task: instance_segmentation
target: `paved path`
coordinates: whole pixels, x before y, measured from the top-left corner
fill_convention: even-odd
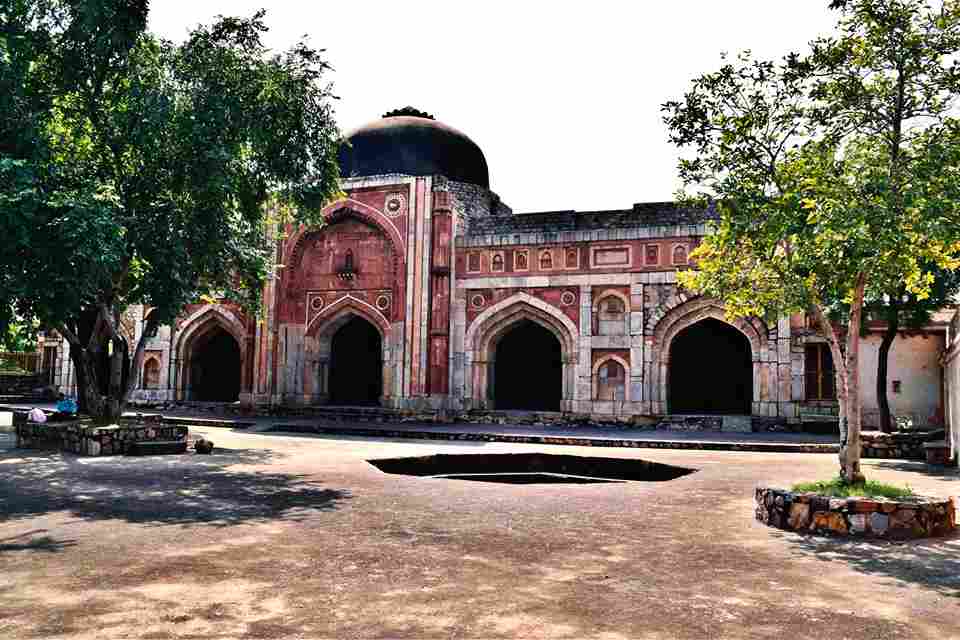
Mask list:
[[[767,528],[752,520],[752,493],[758,483],[786,484],[834,475],[835,455],[603,449],[602,456],[647,459],[697,470],[674,481],[568,485],[506,485],[382,474],[367,459],[447,453],[540,451],[596,456],[597,449],[472,442],[401,441],[241,432],[223,428],[195,428],[218,444],[216,454],[136,458],[79,458],[50,452],[0,451],[0,638],[133,638],[597,638],[602,640],[701,638],[892,638],[941,640],[956,636],[960,614],[960,537],[896,545],[807,537]],[[960,493],[960,475],[954,470],[931,475],[921,463],[872,459],[863,463],[870,478],[909,484],[920,492],[944,496]]]
[[[719,450],[727,448],[721,445],[738,445],[730,448],[740,450],[795,452],[810,451],[833,453],[838,445],[837,436],[802,433],[777,433],[695,432],[664,430],[650,430],[595,426],[538,426],[534,425],[394,422],[388,423],[366,422],[334,422],[315,417],[308,418],[263,416],[234,418],[187,410],[163,411],[165,416],[227,425],[233,423],[252,432],[283,431],[298,432],[315,428],[316,433],[381,438],[465,439],[512,441],[524,441],[537,444],[581,444],[591,446],[622,446],[625,441],[639,444],[654,443],[665,448],[674,442],[677,448],[697,448],[699,444],[720,446],[704,447]]]
[[[746,433],[724,432],[698,432],[632,429],[594,426],[552,426],[483,424],[377,423],[359,423],[344,426],[353,426],[366,429],[388,431],[414,431],[463,434],[474,433],[484,433],[523,436],[541,436],[576,437],[598,439],[625,439],[661,441],[742,442],[771,443],[837,444],[837,437],[802,433]],[[257,431],[287,424],[315,424],[333,426],[327,422],[312,420],[263,419],[257,418]]]

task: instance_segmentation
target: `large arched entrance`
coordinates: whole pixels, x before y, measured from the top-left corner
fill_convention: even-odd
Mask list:
[[[376,327],[368,321],[353,314],[333,335],[331,340],[329,386],[329,403],[336,405],[379,405],[383,387],[382,337]]]
[[[751,346],[746,336],[733,326],[713,318],[706,318],[687,327],[677,334],[670,345],[669,365],[668,400],[669,413],[678,414],[709,414],[750,415],[753,395],[753,372]]]
[[[529,320],[522,320],[509,329],[497,343],[495,355],[494,383],[494,401],[496,409],[559,411],[561,407],[563,366],[561,344],[553,333],[539,324]]]
[[[233,402],[238,400],[240,391],[241,359],[240,348],[236,340],[229,332],[218,326],[196,339],[194,343],[190,360],[190,399],[198,401],[221,402]]]

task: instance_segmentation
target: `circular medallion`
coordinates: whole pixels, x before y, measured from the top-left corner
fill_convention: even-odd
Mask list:
[[[481,294],[477,294],[471,297],[471,305],[475,308],[479,308],[484,306],[486,301],[484,296]]]
[[[404,195],[400,193],[395,193],[387,195],[385,202],[385,210],[388,216],[393,217],[399,216],[405,213],[406,204]]]
[[[573,292],[569,291],[564,291],[561,295],[560,301],[562,306],[569,306],[573,305],[576,301],[576,296]]]
[[[376,308],[381,311],[385,311],[389,309],[391,301],[389,296],[385,294],[380,294],[376,299],[375,304]]]
[[[322,297],[315,297],[311,300],[310,305],[313,310],[318,311],[324,307],[324,301]]]

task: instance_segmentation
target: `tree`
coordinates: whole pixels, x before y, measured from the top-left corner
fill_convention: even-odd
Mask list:
[[[840,472],[845,482],[860,481],[859,335],[864,301],[900,287],[922,299],[929,298],[934,269],[955,270],[960,264],[960,127],[950,114],[960,81],[955,57],[960,47],[960,5],[953,0],[933,11],[921,0],[852,0],[832,3],[841,14],[836,35],[812,41],[809,55],[792,54],[779,63],[754,60],[748,53],[697,79],[682,101],[667,102],[663,107],[671,141],[697,154],[680,162],[680,175],[689,192],[686,197],[702,206],[714,202],[720,217],[715,229],[692,255],[700,269],[680,275],[682,286],[723,300],[730,315],[775,315],[804,311],[812,314],[833,355],[841,420]]]
[[[921,298],[915,293],[908,292],[905,285],[901,285],[894,290],[883,294],[880,298],[865,301],[865,311],[871,319],[883,320],[885,327],[878,353],[876,384],[877,401],[880,412],[879,426],[882,431],[892,432],[894,428],[888,400],[888,367],[890,350],[896,337],[901,331],[922,332],[924,327],[930,322],[933,313],[955,302],[956,297],[960,290],[960,272],[933,268],[934,280],[930,287],[929,297]]]
[[[140,365],[145,342],[160,324],[172,322],[186,304],[210,297],[227,298],[252,308],[258,303],[263,277],[272,257],[267,240],[268,227],[279,214],[301,223],[315,223],[320,206],[338,192],[336,153],[339,135],[333,119],[331,85],[320,82],[329,67],[318,51],[301,42],[283,54],[270,54],[262,44],[263,11],[248,19],[221,18],[212,26],[196,28],[180,46],[146,33],[147,0],[5,0],[0,6],[0,299],[13,301],[14,313],[56,329],[68,340],[84,408],[98,419],[114,421],[123,411]],[[150,306],[141,340],[129,345],[119,328],[123,311],[135,303]],[[110,351],[109,382],[100,379],[97,363]],[[0,310],[0,330],[14,317]]]
[[[34,321],[29,321],[14,317],[11,321],[7,323],[7,328],[5,333],[0,335],[0,350],[12,352],[32,352],[36,350],[37,346],[37,333],[40,326]]]

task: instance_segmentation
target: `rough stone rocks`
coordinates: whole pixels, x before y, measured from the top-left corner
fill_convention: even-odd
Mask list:
[[[794,503],[791,507],[788,524],[791,529],[798,530],[805,528],[808,525],[810,512],[810,505],[805,503]]]
[[[813,515],[813,520],[810,526],[810,530],[825,533],[831,533],[846,534],[848,530],[847,522],[840,513],[827,511],[829,512],[815,512]]]
[[[780,489],[758,487],[755,493],[755,515],[757,520],[771,526],[793,531],[835,535],[854,535],[860,537],[902,539],[945,535],[955,530],[955,507],[951,500],[915,497],[899,501],[859,498],[830,498],[808,493],[795,493]]]
[[[886,532],[889,526],[889,516],[882,513],[870,513],[870,530],[877,535],[882,537]]]
[[[849,516],[848,518],[850,526],[850,532],[858,534],[864,534],[867,530],[867,515],[863,513],[856,513]]]
[[[194,447],[195,451],[199,454],[210,455],[213,450],[214,444],[212,441],[201,438],[195,442]]]

